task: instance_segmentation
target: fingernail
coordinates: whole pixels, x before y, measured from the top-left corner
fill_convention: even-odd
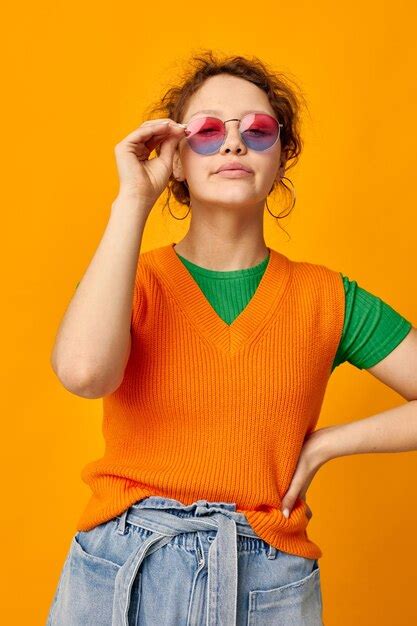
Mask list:
[[[287,518],[289,517],[289,509],[285,508],[283,511],[283,515]]]

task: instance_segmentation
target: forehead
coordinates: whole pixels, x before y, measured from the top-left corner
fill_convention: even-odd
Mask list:
[[[274,110],[269,100],[267,93],[258,86],[242,77],[222,73],[214,76],[208,77],[188,101],[182,112],[182,116],[186,121],[197,115],[212,115],[224,120],[232,118],[240,119],[246,114],[251,112],[264,113],[275,115]]]

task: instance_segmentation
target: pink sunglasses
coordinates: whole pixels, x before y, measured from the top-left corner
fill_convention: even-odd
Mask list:
[[[190,146],[197,154],[208,155],[217,153],[223,144],[226,136],[226,122],[231,121],[239,121],[239,130],[242,140],[250,149],[258,151],[264,151],[269,149],[276,144],[280,136],[280,130],[283,124],[279,123],[277,119],[270,115],[265,113],[247,113],[241,120],[237,118],[232,118],[223,122],[221,119],[210,116],[203,116],[193,119],[186,124],[181,124],[185,129],[186,138]]]

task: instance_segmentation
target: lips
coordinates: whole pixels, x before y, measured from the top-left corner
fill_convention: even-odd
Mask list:
[[[246,166],[244,166],[239,163],[230,163],[222,166],[216,171],[216,173],[227,170],[242,170],[250,173],[254,171],[250,168]]]

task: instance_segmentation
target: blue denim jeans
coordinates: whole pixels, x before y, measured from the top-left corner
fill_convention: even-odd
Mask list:
[[[323,626],[319,561],[280,551],[260,538],[252,529],[243,514],[236,511],[236,504],[201,500],[185,505],[173,499],[151,495],[133,504],[121,514],[87,531],[78,531],[72,539],[49,612],[47,626]]]

